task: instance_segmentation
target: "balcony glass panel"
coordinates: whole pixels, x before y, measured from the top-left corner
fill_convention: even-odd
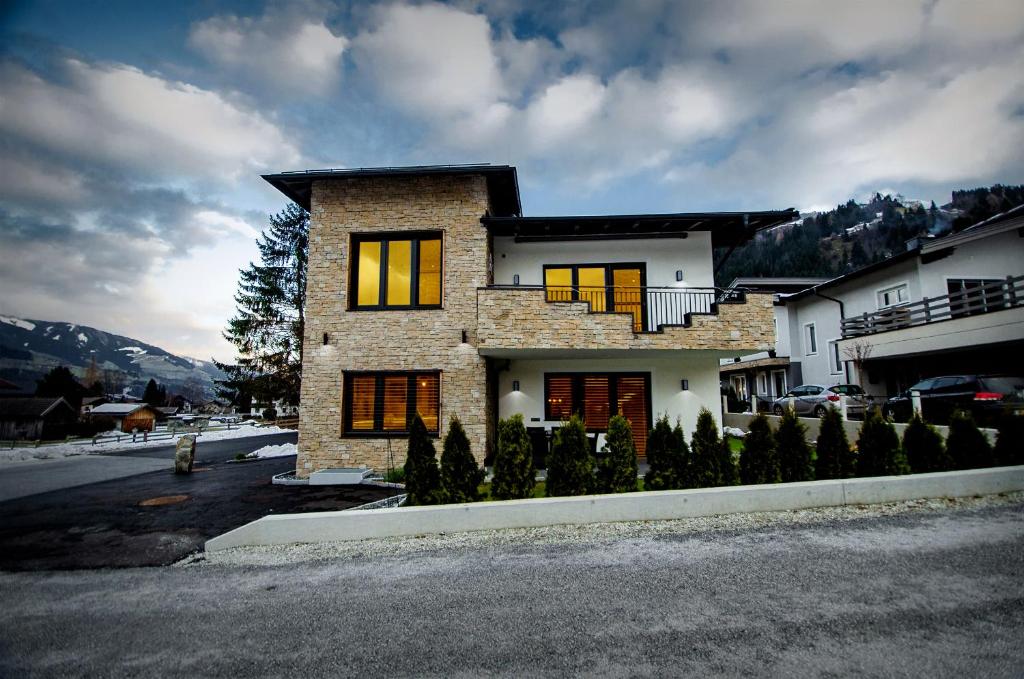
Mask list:
[[[606,271],[604,267],[596,268],[582,268],[578,268],[579,300],[589,302],[591,312],[602,312],[606,310],[606,282],[605,275]]]
[[[561,301],[572,301],[572,268],[549,268],[545,270],[545,282],[547,298],[548,302]]]

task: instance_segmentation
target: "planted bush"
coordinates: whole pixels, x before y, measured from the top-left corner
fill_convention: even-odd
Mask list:
[[[721,485],[722,477],[720,466],[721,453],[718,432],[713,416],[709,410],[702,408],[698,415],[697,424],[691,441],[690,450],[689,480],[692,487],[701,488]]]
[[[987,439],[977,426],[971,414],[964,411],[955,411],[951,417],[949,423],[949,431],[946,442],[946,448],[954,469],[960,470],[987,467],[992,466],[993,460],[992,448]]]
[[[509,418],[500,421],[498,425],[497,442],[494,465],[494,474],[491,486],[491,495],[498,500],[519,499],[532,497],[535,484],[535,474],[532,445],[523,422],[522,414],[515,414]]]
[[[766,416],[762,413],[757,415],[751,420],[748,432],[743,442],[743,449],[740,455],[740,479],[743,484],[751,485],[758,484],[777,483],[781,480],[777,458],[775,437]]]
[[[620,414],[612,417],[609,421],[605,447],[605,454],[598,463],[598,483],[600,492],[611,493],[633,492],[637,490],[637,477],[638,473],[637,454],[630,423],[625,417]]]
[[[551,452],[547,459],[546,493],[549,497],[585,495],[591,492],[595,485],[594,470],[594,461],[586,435],[584,424],[579,415],[573,415],[555,434]]]
[[[1024,416],[1005,414],[1001,418],[998,424],[998,430],[997,441],[993,453],[995,465],[1003,466],[1018,465],[1024,464]]]
[[[858,451],[856,466],[857,476],[863,477],[905,474],[908,470],[898,436],[892,424],[881,417],[877,408],[873,408],[866,416],[860,430],[857,443]]]
[[[952,462],[949,457],[941,435],[935,428],[924,421],[919,414],[915,413],[908,424],[903,436],[903,447],[909,468],[912,473],[920,473],[946,471],[952,469]]]
[[[675,484],[675,488],[684,489],[694,487],[692,469],[692,454],[684,433],[681,423],[678,419],[672,431],[675,454],[673,458],[673,464]]]
[[[406,478],[407,505],[424,505],[439,504],[442,500],[439,473],[434,445],[419,414],[413,417],[410,430],[407,459],[404,466]]]
[[[730,443],[731,437],[727,434],[723,433],[719,446],[719,457],[718,464],[720,476],[718,485],[725,486],[737,485],[739,482],[739,473],[736,459],[733,453]]]
[[[653,427],[648,434],[646,450],[647,456],[648,470],[644,478],[644,485],[646,490],[665,490],[679,487],[676,475],[677,464],[675,458],[678,453],[676,446],[676,439],[667,416],[663,414],[656,421]]]
[[[793,409],[785,408],[775,436],[780,475],[782,482],[796,482],[813,480],[814,475],[811,450],[806,440],[807,428],[798,419]]]
[[[839,479],[852,477],[855,472],[855,460],[838,410],[834,408],[828,408],[821,419],[820,432],[816,442],[815,479]]]
[[[472,454],[469,441],[461,424],[457,417],[453,416],[450,421],[449,429],[444,441],[440,465],[441,488],[446,502],[453,503],[475,502],[480,499],[479,486],[485,475]]]

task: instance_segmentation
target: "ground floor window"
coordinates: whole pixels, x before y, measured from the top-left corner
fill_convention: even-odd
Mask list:
[[[351,435],[372,434],[407,434],[414,414],[419,414],[430,433],[437,435],[439,430],[440,373],[436,371],[387,371],[383,372],[348,372],[344,373],[343,396],[344,432]]]
[[[647,434],[650,428],[651,394],[650,373],[546,373],[545,378],[545,420],[563,420],[575,413],[582,415],[587,431],[606,432],[610,417],[618,413],[623,414],[630,422],[638,455],[645,456]]]

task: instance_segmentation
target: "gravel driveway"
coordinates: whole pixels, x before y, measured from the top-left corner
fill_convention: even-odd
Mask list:
[[[234,554],[235,565],[202,563],[186,567],[0,575],[0,676],[481,676],[647,675],[902,676],[1021,676],[1024,666],[1024,501],[1018,496],[971,501],[733,517],[675,528],[597,528],[594,534],[505,535],[452,536],[460,545],[404,541],[357,552],[275,556],[281,566],[253,565],[253,554]]]

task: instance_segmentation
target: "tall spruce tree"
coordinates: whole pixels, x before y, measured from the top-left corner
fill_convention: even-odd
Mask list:
[[[599,492],[610,493],[632,492],[637,490],[638,471],[637,454],[630,423],[625,417],[620,414],[613,416],[609,421],[606,439],[605,454],[598,463]]]
[[[786,482],[812,481],[814,477],[811,449],[806,440],[807,428],[798,419],[793,409],[785,408],[775,435],[781,481]]]
[[[954,468],[960,470],[989,467],[993,464],[992,448],[986,437],[977,426],[971,414],[960,410],[953,413],[950,419],[946,447]]]
[[[743,484],[762,484],[777,483],[781,480],[777,458],[775,437],[766,416],[761,412],[750,421],[749,430],[743,441],[743,448],[740,458],[740,479]]]
[[[690,443],[690,480],[693,487],[700,488],[714,487],[722,484],[722,477],[720,466],[721,446],[716,423],[712,414],[707,408],[702,408],[699,413],[695,430]]]
[[[35,395],[42,397],[63,397],[77,412],[80,407],[84,389],[67,366],[59,366],[52,369],[38,381]]]
[[[595,486],[594,460],[583,422],[579,414],[575,414],[561,426],[555,435],[551,452],[547,460],[546,494],[550,497],[584,495],[590,493]]]
[[[141,400],[151,406],[158,407],[165,406],[167,401],[167,393],[166,388],[158,384],[155,380],[151,378],[146,386]]]
[[[451,503],[476,502],[479,498],[479,486],[484,477],[484,471],[478,464],[471,451],[469,442],[461,423],[454,415],[450,420],[449,429],[444,441],[440,464],[441,486],[445,501]]]
[[[491,487],[491,496],[499,500],[520,499],[532,497],[534,492],[536,471],[533,462],[533,448],[521,414],[514,414],[510,418],[499,421],[497,436],[497,445],[494,462],[494,474]]]
[[[261,261],[241,270],[238,290],[235,296],[237,315],[229,321],[224,337],[236,346],[238,354],[235,364],[216,364],[228,376],[220,382],[219,395],[233,400],[241,390],[263,403],[281,399],[288,403],[298,403],[300,391],[306,292],[309,214],[296,204],[290,204],[277,214],[269,217],[270,224],[257,241]]]
[[[404,466],[406,491],[408,495],[407,505],[424,505],[439,504],[443,501],[435,448],[421,417],[416,413],[410,427],[407,458]]]
[[[825,413],[821,419],[820,431],[816,443],[815,478],[820,480],[850,478],[854,473],[854,458],[843,424],[841,416],[838,410],[834,408],[827,408]]]

